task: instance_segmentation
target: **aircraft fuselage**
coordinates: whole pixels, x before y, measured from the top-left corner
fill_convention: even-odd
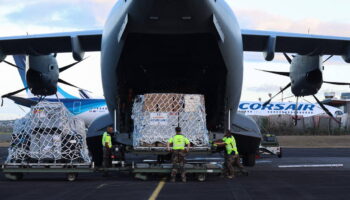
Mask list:
[[[117,129],[121,132],[130,132],[131,128],[123,119],[130,118],[131,108],[130,96],[148,93],[178,93],[201,94],[205,95],[208,129],[212,131],[219,129],[227,128],[228,112],[231,116],[230,120],[234,118],[240,99],[243,75],[243,52],[241,32],[236,19],[233,13],[225,1],[204,0],[200,1],[178,0],[174,1],[154,0],[145,1],[133,0],[118,1],[111,13],[106,23],[102,38],[101,61],[104,93],[108,108],[113,118],[116,111],[117,119]]]

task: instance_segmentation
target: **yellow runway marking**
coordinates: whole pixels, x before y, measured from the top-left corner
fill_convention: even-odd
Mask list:
[[[164,186],[166,182],[165,183],[166,179],[167,178],[163,178],[159,183],[155,189],[152,194],[149,198],[148,200],[155,200],[158,196],[161,190]]]

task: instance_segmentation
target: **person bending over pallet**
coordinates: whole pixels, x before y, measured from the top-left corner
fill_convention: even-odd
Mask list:
[[[182,182],[186,182],[186,173],[184,168],[186,152],[189,152],[190,147],[190,143],[188,139],[184,136],[182,135],[180,126],[175,128],[176,134],[176,135],[172,137],[168,140],[167,146],[167,150],[172,152],[172,159],[173,168],[171,174],[171,181],[175,183],[176,177],[176,175],[178,171],[179,170],[181,174]],[[170,148],[170,144],[172,144],[172,151]],[[187,145],[186,150],[185,149],[185,145]]]
[[[224,163],[226,174],[227,172],[227,177],[230,179],[234,178],[234,166],[235,166],[239,169],[242,174],[247,174],[247,172],[244,168],[240,161],[239,153],[237,148],[235,139],[233,135],[230,131],[226,130],[225,135],[222,139],[222,142],[215,142],[214,146],[215,145],[220,146],[225,146],[225,165]]]

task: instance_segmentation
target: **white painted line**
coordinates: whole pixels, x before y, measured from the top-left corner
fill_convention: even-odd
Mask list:
[[[101,184],[95,189],[100,189],[108,184]]]
[[[188,160],[225,160],[223,158],[217,157],[210,158],[206,157],[197,157],[193,158],[189,158]]]
[[[271,160],[257,160],[256,163],[271,163],[273,161]]]
[[[301,168],[316,167],[343,167],[343,164],[306,164],[302,165],[280,165],[277,167],[282,168]]]

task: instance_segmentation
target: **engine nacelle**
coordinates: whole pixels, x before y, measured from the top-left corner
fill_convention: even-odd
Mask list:
[[[346,48],[345,54],[343,55],[342,56],[343,60],[347,63],[350,63],[350,43]]]
[[[43,56],[28,56],[29,68],[26,74],[26,78],[28,86],[31,91],[34,95],[43,96],[47,96],[56,94],[57,90],[57,84],[59,76],[59,72],[58,65],[56,59],[53,55],[47,55]]]
[[[272,61],[274,59],[276,43],[276,37],[274,36],[270,36],[267,41],[266,45],[265,50],[263,53],[264,57],[266,61]]]
[[[0,48],[0,61],[1,63],[4,59],[5,61],[5,59],[7,55],[4,54],[1,50]]]
[[[321,56],[310,56],[298,55],[293,58],[290,69],[291,86],[292,92],[295,96],[304,96],[313,95],[317,93],[321,87],[323,82],[322,65],[322,61]]]

